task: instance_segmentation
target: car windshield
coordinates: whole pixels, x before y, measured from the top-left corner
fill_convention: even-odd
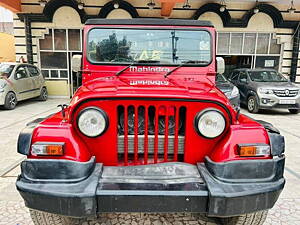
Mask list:
[[[226,83],[227,82],[226,78],[222,75],[221,74],[217,74],[216,77],[216,82],[221,83]]]
[[[209,32],[205,30],[179,30],[163,29],[159,30],[141,29],[105,29],[97,28],[90,31],[88,37],[88,59],[93,63],[105,63],[128,64],[138,61],[147,61],[147,63],[156,64],[181,64],[189,61],[193,61],[197,62],[196,65],[208,65],[211,61],[212,56],[211,51],[211,36]]]
[[[3,78],[4,76],[8,78],[11,74],[12,70],[13,72],[14,66],[15,65],[5,64],[0,64],[0,78]]]
[[[252,81],[259,82],[287,82],[288,80],[283,76],[279,73],[275,71],[250,71],[252,72],[248,72],[250,77]]]

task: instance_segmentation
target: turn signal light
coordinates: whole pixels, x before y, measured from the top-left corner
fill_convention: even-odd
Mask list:
[[[39,142],[34,144],[33,143],[31,153],[34,155],[54,156],[60,156],[64,154],[64,143],[45,143]]]
[[[239,155],[242,157],[248,157],[263,156],[270,155],[270,146],[265,144],[257,145],[250,145],[244,144],[246,145],[238,145]]]

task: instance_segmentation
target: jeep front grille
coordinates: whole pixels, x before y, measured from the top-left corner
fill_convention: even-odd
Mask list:
[[[186,108],[172,105],[161,105],[153,106],[141,105],[135,106],[131,105],[127,106],[122,105],[117,107],[118,113],[118,155],[119,161],[127,165],[134,165],[164,162],[179,161],[183,161],[184,152],[185,130]]]

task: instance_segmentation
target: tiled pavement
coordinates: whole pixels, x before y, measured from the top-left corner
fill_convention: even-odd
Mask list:
[[[265,111],[261,114],[253,115],[250,116],[258,119],[262,119],[272,123],[285,135],[287,147],[286,156],[287,155],[285,176],[287,180],[286,186],[274,208],[270,210],[265,224],[268,225],[300,225],[300,155],[298,149],[300,145],[300,115],[291,115],[284,111]],[[16,142],[18,134],[25,124],[35,118],[45,116],[58,110],[56,106],[69,100],[64,99],[51,99],[45,102],[28,101],[20,104],[15,111],[6,111],[0,110],[0,173],[22,157],[16,153]],[[14,183],[19,172],[19,166],[8,173],[4,177],[0,177],[0,225],[32,225],[28,210],[16,190]],[[192,224],[203,224],[203,222],[197,222],[196,220],[188,219],[187,215],[148,215],[144,214],[143,216],[137,215],[119,214],[119,221],[125,221],[118,224],[137,224],[150,225],[149,220],[155,225],[166,225],[175,220],[177,225]],[[89,224],[107,225],[114,224],[112,219],[108,216],[100,218],[98,222],[93,222]]]

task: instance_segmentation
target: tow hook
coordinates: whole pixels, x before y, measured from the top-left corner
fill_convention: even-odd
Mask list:
[[[67,104],[61,104],[56,107],[59,107],[61,108],[61,112],[62,114],[63,120],[65,120],[65,115],[66,117],[65,110],[68,106]]]

